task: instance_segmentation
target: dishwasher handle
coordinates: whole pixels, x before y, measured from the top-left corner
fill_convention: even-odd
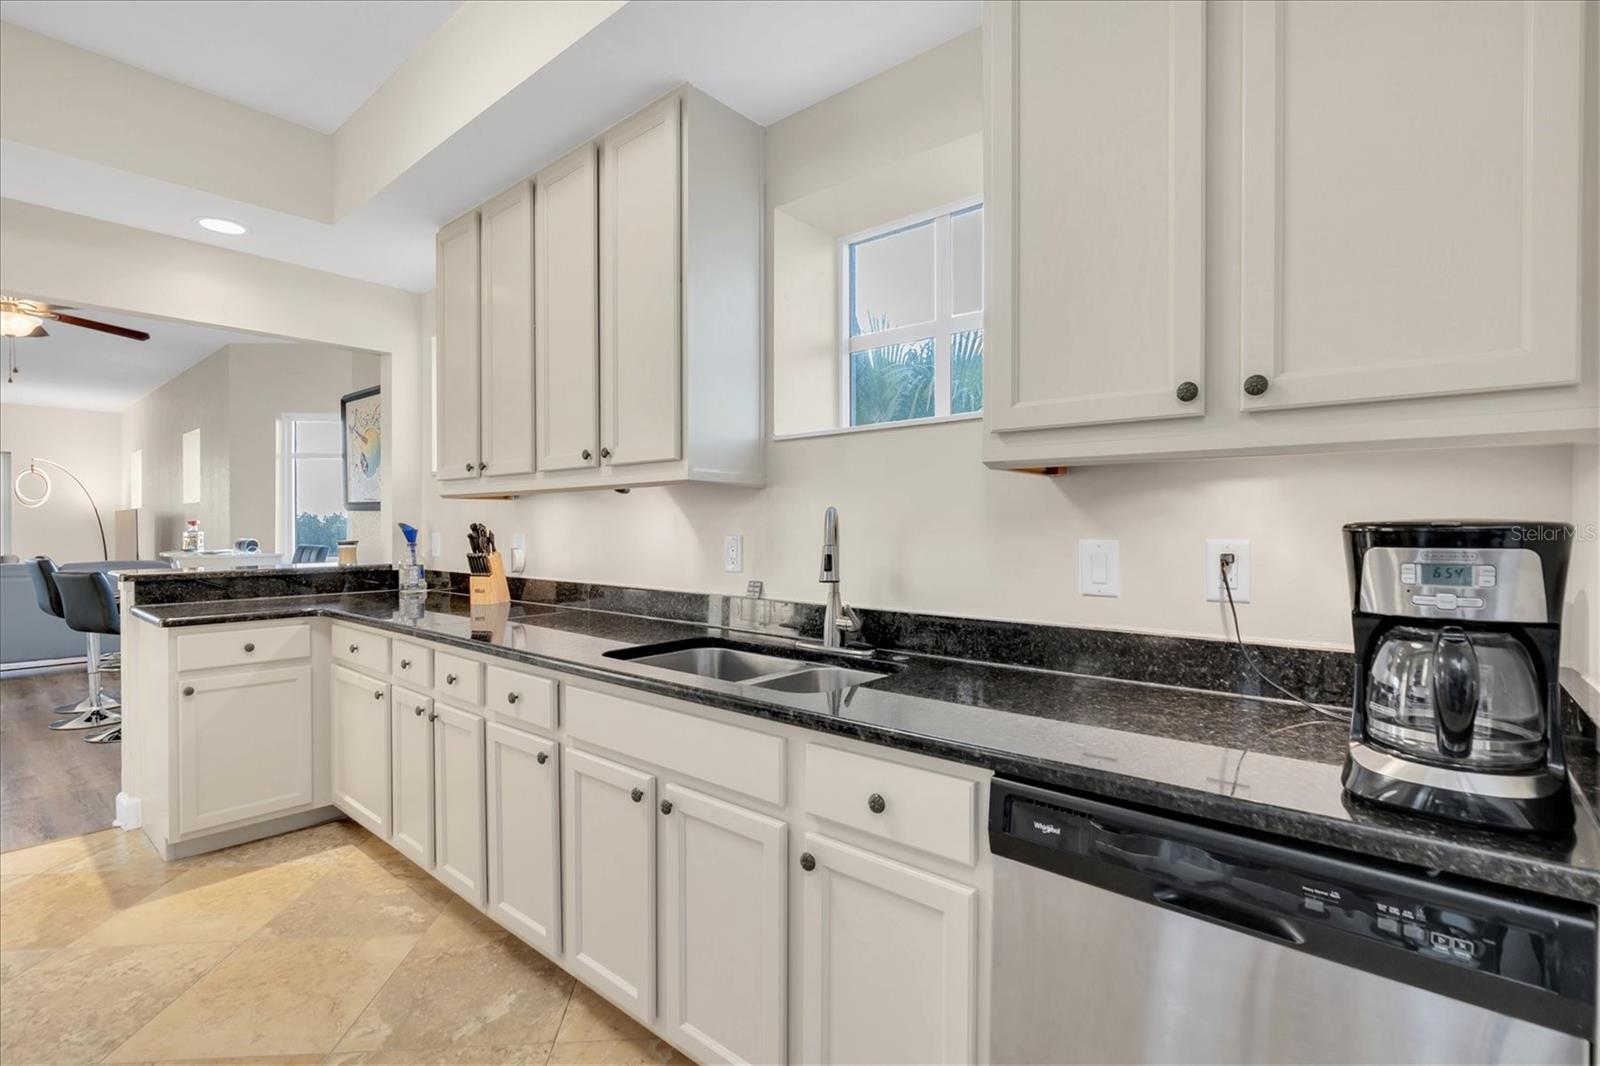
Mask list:
[[[1215,897],[1187,891],[1175,887],[1161,886],[1152,893],[1153,901],[1163,906],[1293,946],[1303,945],[1306,938],[1300,928],[1288,919]]]

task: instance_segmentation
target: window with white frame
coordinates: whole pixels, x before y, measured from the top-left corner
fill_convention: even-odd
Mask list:
[[[983,209],[981,201],[966,201],[840,239],[842,298],[840,400],[843,426],[852,427],[963,415],[981,411],[983,396]]]
[[[344,505],[342,425],[338,414],[284,415],[281,420],[282,430],[280,485],[283,528],[281,542],[286,553],[292,555],[298,547],[309,545],[327,546],[330,558],[337,550],[337,541],[348,536],[348,516]]]

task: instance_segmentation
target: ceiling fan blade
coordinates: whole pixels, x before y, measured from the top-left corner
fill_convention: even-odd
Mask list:
[[[150,335],[146,332],[65,314],[58,313],[53,313],[53,319],[62,323],[107,333],[130,339],[141,341],[147,341]]]

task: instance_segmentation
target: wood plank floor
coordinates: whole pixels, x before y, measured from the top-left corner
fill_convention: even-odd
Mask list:
[[[121,749],[119,744],[90,745],[84,742],[85,731],[53,732],[46,727],[54,720],[53,707],[80,699],[87,693],[87,680],[82,665],[31,671],[13,671],[0,674],[0,851],[8,851],[111,827],[115,812],[115,798],[119,790]],[[113,690],[117,687],[118,675],[103,675]]]

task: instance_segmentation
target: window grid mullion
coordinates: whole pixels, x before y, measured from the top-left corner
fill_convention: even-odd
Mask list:
[[[950,319],[953,302],[953,246],[951,217],[947,214],[936,219],[936,243],[935,336],[934,413],[936,417],[948,416],[951,411],[951,391],[952,381]]]

